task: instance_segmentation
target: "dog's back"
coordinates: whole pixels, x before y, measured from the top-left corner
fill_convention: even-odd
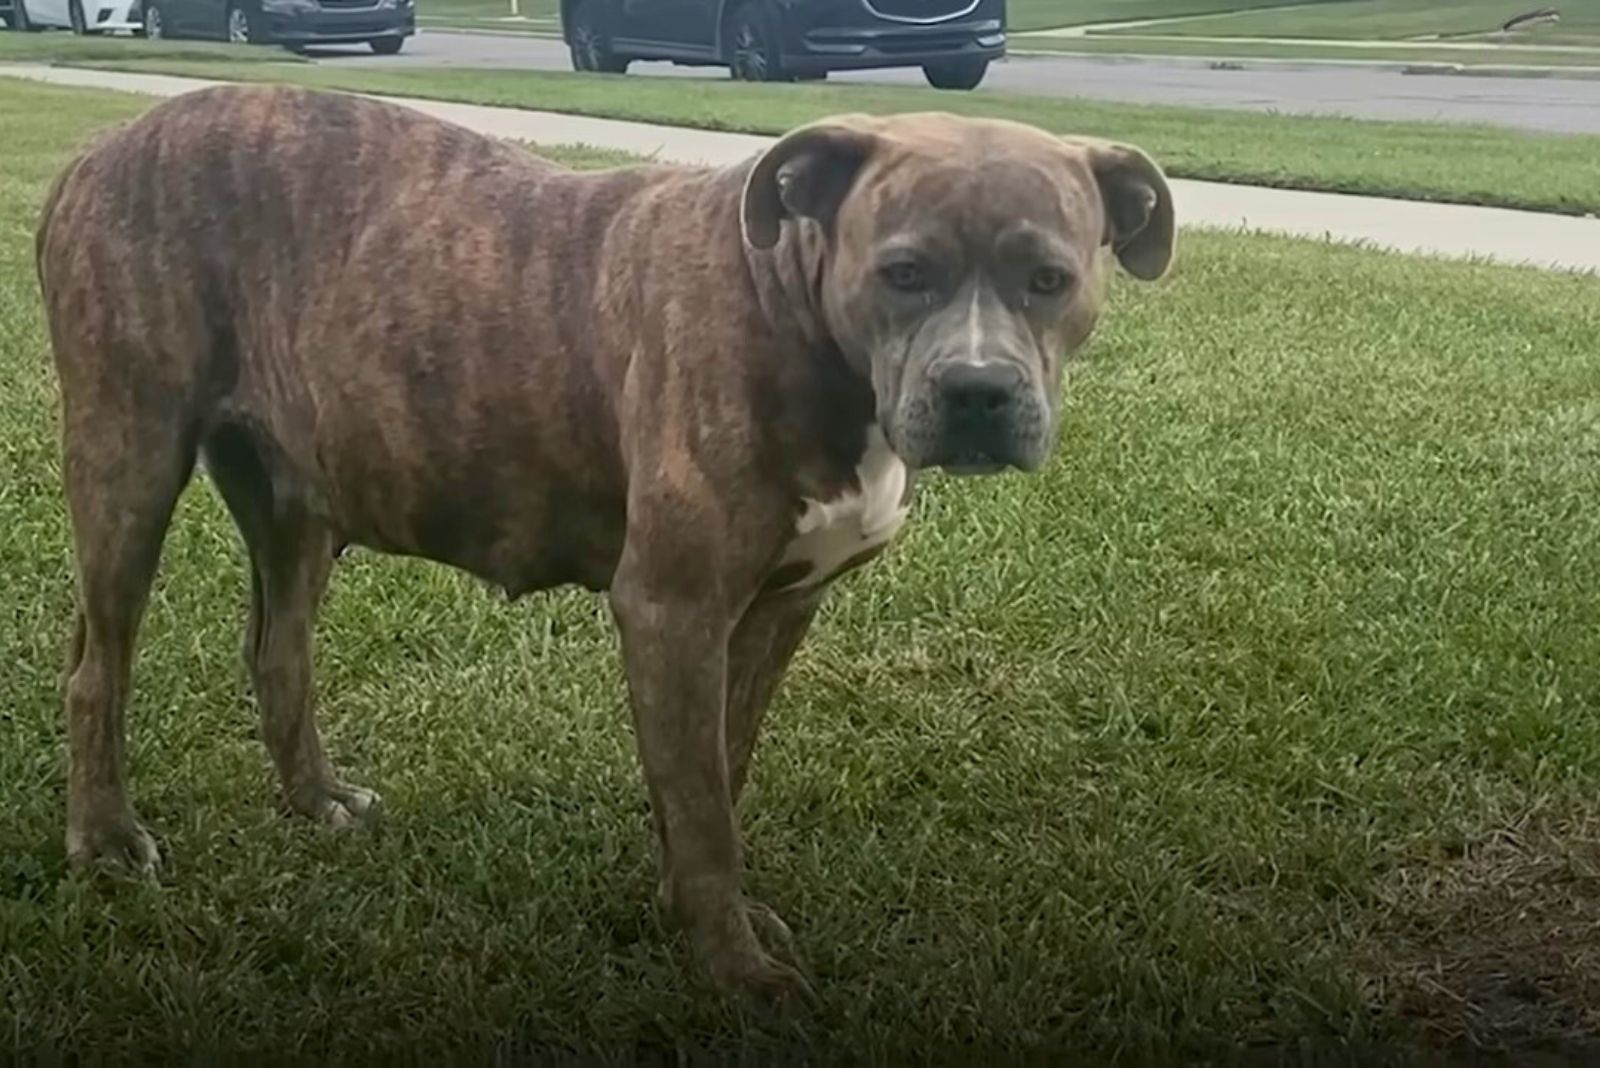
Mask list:
[[[513,588],[533,588],[562,577],[526,571],[523,546],[503,546],[500,527],[538,530],[548,526],[548,501],[591,496],[587,481],[619,483],[617,450],[604,355],[628,349],[598,338],[593,323],[620,273],[600,266],[615,221],[654,191],[703,181],[698,172],[652,166],[581,175],[487,137],[398,106],[355,97],[280,87],[225,87],[185,94],[100,139],[67,169],[48,198],[38,232],[38,265],[62,392],[69,465],[105,440],[163,471],[187,473],[199,451],[215,474],[235,456],[283,496],[302,497],[354,542],[443,559]]]
[[[193,408],[237,380],[240,354],[259,362],[293,357],[296,337],[324,298],[353,282],[375,288],[368,299],[384,300],[383,278],[370,277],[370,263],[419,240],[415,231],[439,216],[437,201],[470,197],[492,202],[566,175],[561,169],[467,130],[394,106],[357,98],[284,87],[221,87],[179,96],[96,140],[61,174],[47,198],[37,233],[38,268],[63,383],[70,398],[84,375],[103,376],[108,368],[73,366],[112,346],[138,365],[138,380],[171,388]],[[548,255],[560,232],[545,229],[536,239]],[[365,259],[367,274],[351,278],[352,261]],[[516,225],[516,212],[496,219]]]

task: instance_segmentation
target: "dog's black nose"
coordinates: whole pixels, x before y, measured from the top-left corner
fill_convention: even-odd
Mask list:
[[[1021,368],[1011,362],[992,361],[980,363],[963,362],[950,365],[939,375],[938,386],[941,400],[948,418],[959,423],[987,421],[1006,415],[1017,404],[1024,378]]]

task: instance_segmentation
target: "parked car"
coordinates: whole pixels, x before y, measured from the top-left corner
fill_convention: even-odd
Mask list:
[[[1004,55],[1006,43],[1006,0],[562,0],[561,22],[575,70],[623,74],[633,60],[666,60],[685,65],[726,66],[735,78],[756,81],[779,81],[823,77],[830,71],[913,66],[922,68],[929,83],[940,89],[969,90],[981,84],[990,63]]]
[[[406,38],[415,33],[415,0],[143,0],[143,29],[147,38],[214,38],[240,43],[279,44],[296,51],[315,45],[365,43],[377,54],[400,53]],[[26,0],[30,5],[40,0]]]
[[[69,29],[78,34],[119,31],[136,32],[140,29],[139,0],[0,0],[0,15],[11,29],[23,31],[34,31],[50,28]]]

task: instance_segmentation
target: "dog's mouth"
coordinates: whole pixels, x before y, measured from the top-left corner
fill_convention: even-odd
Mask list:
[[[973,425],[952,427],[948,425],[928,457],[930,464],[953,476],[978,476],[999,474],[1011,469],[1026,472],[1038,469],[1044,457],[1045,444],[1036,433],[1022,432],[1014,425],[1003,424],[997,425]]]
[[[959,477],[972,477],[998,474],[1013,466],[1008,462],[990,458],[985,455],[943,463],[939,468],[947,474]]]
[[[1029,399],[1008,406],[1004,412],[992,413],[951,412],[925,397],[915,397],[904,404],[897,419],[885,421],[885,435],[903,461],[914,470],[935,470],[956,477],[994,476],[1011,470],[1030,472],[1040,468],[1048,453],[1051,438],[1043,411]]]
[[[1004,433],[956,436],[956,440],[951,440],[952,435],[936,436],[914,427],[910,432],[892,438],[903,461],[912,469],[935,470],[956,477],[993,476],[1012,470],[1029,473],[1040,466],[1045,449],[1042,443],[1027,436]]]

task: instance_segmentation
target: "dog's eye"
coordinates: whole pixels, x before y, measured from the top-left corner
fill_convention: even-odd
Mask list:
[[[917,263],[910,261],[896,261],[885,266],[882,271],[884,279],[892,288],[908,293],[923,292],[927,287],[927,282],[923,270]]]
[[[1066,270],[1058,267],[1042,267],[1035,270],[1029,280],[1029,289],[1036,294],[1046,296],[1058,295],[1066,289],[1071,281],[1070,276]]]

